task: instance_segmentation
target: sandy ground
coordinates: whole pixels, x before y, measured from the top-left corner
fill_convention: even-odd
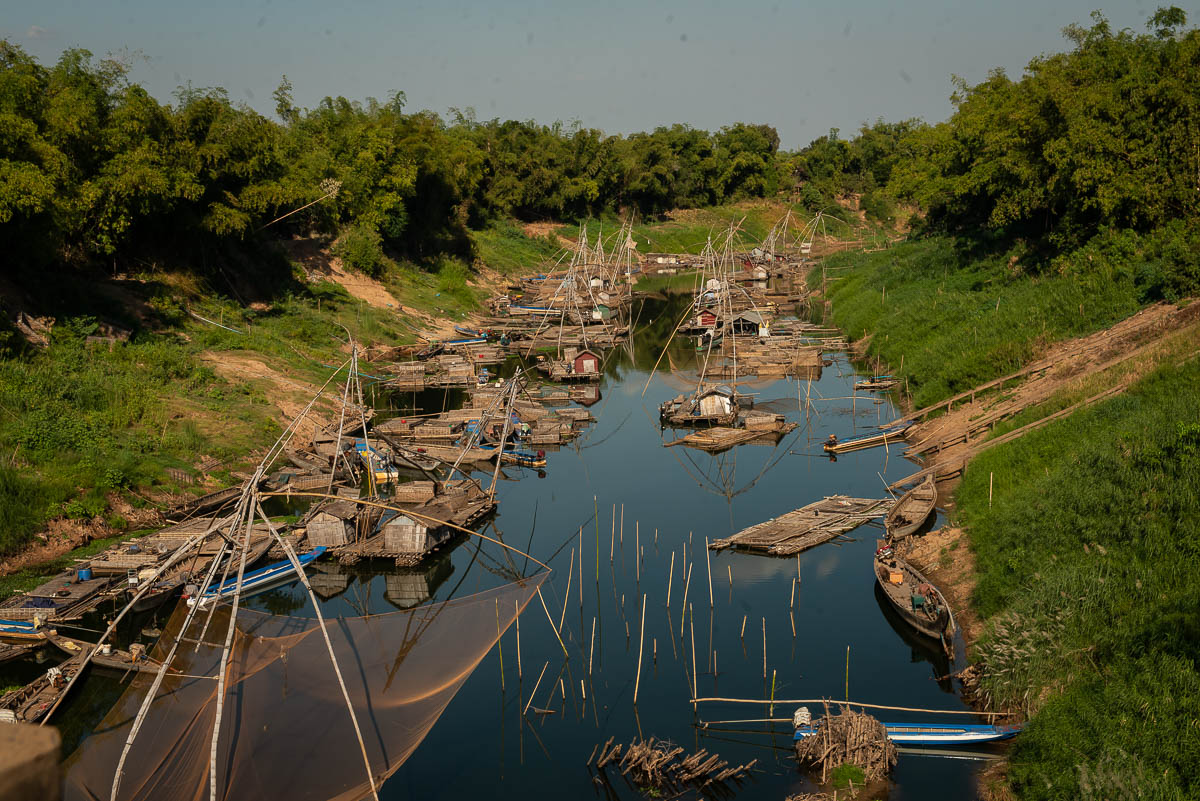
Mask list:
[[[324,280],[339,284],[352,296],[365,302],[373,307],[401,309],[401,304],[386,288],[382,283],[368,276],[349,272],[344,267],[340,259],[332,255],[327,247],[315,239],[293,239],[283,243],[290,258],[302,266],[310,280]]]
[[[301,413],[319,389],[317,385],[292,379],[273,369],[257,358],[238,352],[226,352],[204,351],[198,358],[220,376],[232,382],[259,381],[268,387],[267,397],[279,411],[284,421],[290,421]],[[302,438],[309,438],[318,427],[328,424],[324,416],[334,402],[323,398],[298,426],[297,435]]]

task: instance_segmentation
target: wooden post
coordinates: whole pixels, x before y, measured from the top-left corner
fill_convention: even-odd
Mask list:
[[[794,608],[794,601],[796,584],[796,580],[794,578],[791,583],[791,595],[789,603],[789,607],[790,609]]]
[[[845,681],[845,699],[848,704],[848,683],[849,669],[850,647],[851,646],[847,645],[846,656]]]
[[[645,617],[646,595],[643,593],[643,599],[640,629],[638,661],[633,698],[633,702],[636,706],[640,682],[640,676],[644,646],[644,627]]]
[[[695,700],[698,695],[697,675],[696,671],[695,648],[694,625],[694,615],[689,615],[691,638],[692,671],[693,685],[692,691],[693,707],[695,709]],[[692,610],[689,604],[689,612]]]
[[[744,615],[740,633],[740,639],[744,640],[744,633],[747,621],[747,617],[748,616]]]
[[[994,473],[989,471],[989,509],[992,505],[993,493],[993,483]]]
[[[766,679],[767,651],[767,645],[765,625],[765,616],[762,619],[763,647],[763,678]]]
[[[522,668],[520,642],[519,620],[520,612],[518,603],[514,598],[514,622],[516,630],[516,644],[517,658],[518,674],[519,682],[522,677]]]
[[[731,566],[727,564],[728,575],[730,588],[732,588],[732,579]]]
[[[710,610],[714,606],[712,585],[711,568],[711,560],[707,536],[705,539],[705,548],[708,582],[708,586],[710,598]]]

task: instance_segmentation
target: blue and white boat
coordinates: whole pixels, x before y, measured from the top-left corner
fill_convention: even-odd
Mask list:
[[[884,722],[888,737],[892,742],[905,745],[926,746],[968,745],[1009,739],[1019,733],[1023,727],[1015,724],[942,724],[920,723],[890,723]],[[796,741],[819,734],[819,726],[810,723],[796,727],[794,737]]]
[[[241,583],[241,593],[244,597],[296,579],[295,569],[291,561],[286,559],[259,569],[245,573]],[[186,599],[189,606],[198,604],[205,609],[216,600],[231,598],[235,593],[238,584],[237,577],[233,576],[218,586],[209,588],[200,597],[190,597]],[[325,553],[327,549],[323,546],[318,546],[312,550],[296,556],[302,569]]]

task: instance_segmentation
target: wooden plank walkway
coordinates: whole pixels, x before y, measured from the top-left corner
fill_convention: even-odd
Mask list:
[[[838,537],[872,519],[886,514],[894,503],[893,499],[865,499],[834,495],[744,530],[727,538],[714,541],[709,547],[714,550],[732,547],[758,551],[783,556],[795,554]]]

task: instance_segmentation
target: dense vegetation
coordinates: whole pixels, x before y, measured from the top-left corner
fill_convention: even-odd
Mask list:
[[[194,266],[253,260],[266,224],[307,204],[306,209],[274,224],[266,234],[320,233],[339,236],[338,254],[363,272],[379,273],[387,252],[425,263],[443,255],[472,256],[470,230],[505,217],[568,219],[621,210],[650,215],[672,208],[700,206],[774,194],[779,185],[778,136],[770,126],[737,123],[712,134],[680,125],[623,138],[582,127],[493,120],[482,123],[462,112],[448,122],[429,112],[405,113],[403,92],[394,93],[386,102],[326,98],[315,109],[296,109],[286,77],[275,94],[278,122],[231,102],[223,89],[179,88],[174,105],[162,105],[128,77],[124,66],[112,60],[95,61],[85,50],[67,50],[53,67],[44,67],[11,42],[0,41],[0,244],[25,266],[101,263],[121,267],[138,260],[164,261],[174,267],[187,256]]]
[[[921,210],[913,241],[882,253],[837,256],[826,265],[835,321],[856,337],[871,333],[870,351],[903,371],[920,406],[1020,368],[1048,342],[1097,330],[1156,300],[1175,300],[1200,292],[1200,127],[1200,30],[1183,31],[1184,13],[1173,8],[1159,10],[1149,21],[1150,34],[1115,31],[1097,14],[1091,28],[1067,27],[1072,51],[1035,59],[1019,81],[996,72],[977,87],[958,86],[953,117],[939,125],[875,123],[851,140],[823,136],[793,158],[796,174],[808,178],[801,195],[860,193],[866,213],[887,216],[903,202]]]
[[[1021,797],[1033,799],[1106,798],[1184,799],[1200,796],[1200,734],[1195,723],[1200,717],[1200,574],[1196,569],[1200,550],[1200,366],[1194,358],[1182,367],[1164,367],[1120,396],[981,454],[970,464],[956,498],[977,555],[979,611],[990,619],[975,655],[985,669],[986,687],[999,702],[1033,713],[1031,726],[1015,743],[1009,775]],[[989,476],[994,476],[995,496],[989,505]]]
[[[1126,269],[1132,263],[1140,300],[1180,297],[1200,290],[1200,194],[1195,190],[1200,168],[1200,30],[1183,30],[1187,19],[1181,10],[1168,7],[1150,17],[1147,35],[1115,30],[1097,13],[1091,27],[1069,26],[1064,32],[1074,47],[1068,52],[1035,58],[1018,81],[997,70],[978,86],[957,83],[954,114],[945,122],[932,126],[915,121],[864,126],[857,137],[844,141],[833,131],[793,157],[795,173],[805,184],[801,192],[819,198],[859,192],[865,212],[887,218],[896,203],[912,204],[924,214],[923,231],[959,236],[964,262],[984,253],[1004,253],[1014,275],[1064,274],[1087,280]]]

